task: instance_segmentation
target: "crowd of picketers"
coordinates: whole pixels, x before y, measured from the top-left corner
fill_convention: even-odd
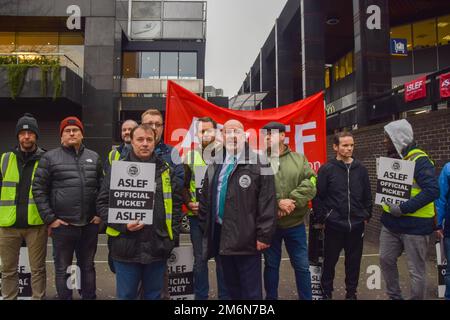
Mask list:
[[[94,260],[99,232],[108,234],[109,265],[116,278],[116,295],[118,299],[169,299],[167,262],[173,248],[179,245],[181,218],[186,215],[189,220],[194,259],[194,274],[193,283],[195,299],[202,300],[209,298],[208,259],[215,258],[218,298],[222,300],[278,299],[279,276],[283,240],[295,273],[296,287],[299,299],[311,300],[312,296],[305,217],[311,212],[311,218],[324,232],[323,261],[321,283],[325,299],[332,299],[336,263],[343,249],[345,253],[345,275],[346,299],[356,299],[365,228],[371,221],[373,202],[368,172],[364,165],[353,157],[355,143],[351,132],[337,132],[333,141],[334,157],[316,172],[312,170],[305,155],[291,150],[285,142],[285,124],[270,121],[262,129],[264,147],[259,151],[250,148],[242,122],[230,118],[220,129],[212,118],[200,118],[196,123],[197,146],[180,156],[177,150],[162,141],[163,117],[157,109],[149,109],[142,114],[140,124],[132,119],[122,123],[121,132],[123,143],[103,158],[83,144],[84,125],[78,118],[72,116],[61,120],[59,128],[61,147],[47,151],[37,144],[40,133],[37,120],[29,113],[18,119],[16,127],[17,146],[0,156],[0,226],[1,290],[4,299],[17,299],[19,291],[18,264],[21,244],[26,243],[31,271],[32,299],[46,299],[46,258],[48,237],[52,239],[57,299],[73,299],[72,289],[68,287],[68,268],[72,265],[74,252],[81,277],[81,299],[96,299],[96,272]],[[450,162],[445,165],[438,178],[433,159],[414,142],[413,129],[406,119],[390,122],[384,127],[386,156],[415,162],[414,179],[410,199],[400,204],[383,205],[382,226],[380,237],[380,264],[388,299],[399,300],[404,298],[399,284],[398,259],[405,252],[411,282],[410,299],[426,299],[426,257],[430,237],[434,232],[445,241],[446,253],[450,257],[450,228],[447,223],[450,212]],[[155,163],[155,188],[152,224],[148,225],[139,220],[123,224],[108,223],[111,168],[114,161]],[[447,291],[445,297],[450,298],[450,272],[446,274]]]

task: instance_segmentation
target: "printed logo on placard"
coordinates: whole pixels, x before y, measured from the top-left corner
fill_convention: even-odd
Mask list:
[[[248,175],[244,175],[239,178],[239,183],[242,188],[248,188],[251,184],[251,179]]]
[[[128,175],[132,177],[136,177],[140,174],[140,170],[138,166],[134,164],[130,165],[127,169],[127,171]]]
[[[394,163],[393,161],[392,168],[395,171],[400,171],[402,169],[401,164],[400,162],[396,161]]]
[[[86,159],[86,162],[92,163],[94,161],[91,159]]]
[[[178,256],[176,252],[172,251],[172,252],[168,260],[168,264],[171,265],[176,264],[178,260]]]

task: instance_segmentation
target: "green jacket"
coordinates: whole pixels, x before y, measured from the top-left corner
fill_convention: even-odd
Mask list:
[[[308,202],[314,198],[316,194],[316,174],[311,168],[306,157],[298,153],[291,151],[288,146],[284,153],[278,157],[270,157],[271,166],[275,173],[275,179],[276,195],[277,201],[284,199],[292,199],[296,201],[296,208],[291,214],[278,219],[278,227],[283,229],[296,226],[304,222],[304,218],[308,211]]]

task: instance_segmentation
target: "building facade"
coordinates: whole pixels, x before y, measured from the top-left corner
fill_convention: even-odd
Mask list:
[[[427,1],[419,0],[288,0],[266,41],[262,47],[242,84],[238,94],[265,92],[267,96],[256,108],[264,109],[285,105],[323,90],[325,94],[328,132],[372,124],[408,115],[448,107],[448,99],[440,98],[437,88],[440,74],[448,72],[450,67],[450,6],[448,1],[432,0]],[[421,76],[427,76],[427,99],[406,104],[403,98],[404,83]]]
[[[17,142],[13,133],[17,119],[25,112],[30,112],[38,119],[42,134],[39,144],[48,149],[59,146],[58,123],[64,116],[75,115],[81,118],[85,127],[85,144],[103,155],[109,151],[112,145],[120,142],[120,124],[128,118],[139,120],[142,112],[152,106],[164,112],[167,79],[173,80],[196,93],[203,94],[204,88],[206,28],[206,1],[199,1],[67,0],[0,0],[0,102],[3,112],[0,122],[0,151],[5,151]]]

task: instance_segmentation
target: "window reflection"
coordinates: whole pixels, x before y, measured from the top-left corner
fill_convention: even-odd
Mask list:
[[[139,76],[139,61],[138,56],[140,55],[136,52],[124,52],[123,55],[123,67],[122,74],[124,78],[138,78]]]
[[[437,25],[438,29],[438,44],[441,45],[446,45],[450,43],[450,15],[446,15],[448,16],[439,17]]]
[[[436,19],[427,20],[413,24],[414,48],[415,49],[425,48],[429,47],[436,46],[437,41],[436,40]]]
[[[14,51],[15,49],[15,33],[13,32],[0,32],[0,52],[9,53]]]
[[[173,79],[179,78],[178,77],[178,52],[161,52],[161,65],[160,78]]]
[[[180,52],[179,55],[179,77],[182,79],[195,79],[197,75],[197,54],[194,52]]]
[[[123,52],[122,76],[125,78],[136,78],[159,79],[197,79],[197,52]]]
[[[16,39],[16,51],[21,52],[26,52],[49,53],[56,53],[58,50],[58,32],[17,32]]]
[[[159,52],[142,52],[141,65],[141,78],[148,78],[152,79],[159,78],[159,64],[160,66]]]

